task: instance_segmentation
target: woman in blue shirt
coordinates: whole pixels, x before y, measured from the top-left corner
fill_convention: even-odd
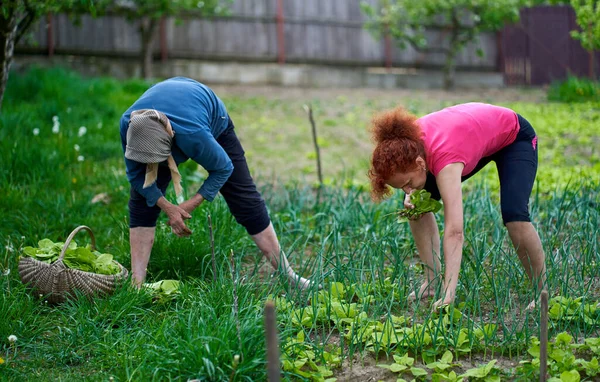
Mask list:
[[[146,271],[155,237],[156,222],[161,211],[165,212],[169,218],[168,223],[176,235],[182,237],[189,236],[191,232],[184,222],[203,201],[212,201],[218,192],[222,194],[237,222],[244,226],[256,244],[274,268],[284,272],[290,280],[302,289],[309,287],[310,281],[297,275],[290,266],[286,257],[281,249],[263,200],[256,188],[248,169],[243,149],[235,133],[233,124],[223,103],[209,87],[189,78],[175,77],[151,86],[123,115],[120,122],[121,143],[125,154],[126,174],[131,185],[129,205],[131,258],[133,282],[139,285],[145,281]],[[186,201],[179,200],[181,196],[181,179],[176,166],[192,158],[210,174],[195,195]],[[172,204],[164,197],[166,188],[173,179],[179,204]]]

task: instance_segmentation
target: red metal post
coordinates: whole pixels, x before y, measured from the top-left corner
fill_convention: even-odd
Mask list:
[[[52,14],[48,13],[47,16],[47,43],[48,57],[52,59],[54,52],[54,47],[53,26],[53,21]]]
[[[285,46],[284,23],[283,0],[277,0],[277,13],[276,17],[277,29],[278,56],[278,64],[285,64]]]
[[[392,66],[392,45],[388,27],[386,25],[386,28],[384,36],[384,47],[385,61],[385,65],[388,71],[390,71]]]
[[[162,63],[166,62],[168,55],[168,50],[166,36],[166,18],[163,16],[160,20],[159,28],[160,42],[160,55]]]

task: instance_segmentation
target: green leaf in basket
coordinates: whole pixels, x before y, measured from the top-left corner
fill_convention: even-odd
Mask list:
[[[77,269],[88,272],[94,272],[94,263],[97,257],[91,252],[89,248],[79,247],[73,250],[68,249],[65,254],[63,262],[67,267]]]
[[[118,265],[114,263],[112,254],[100,254],[95,260],[93,265],[95,273],[107,275],[113,275],[119,273],[120,269]]]
[[[49,239],[46,238],[39,241],[38,242],[38,248],[43,249],[47,249],[48,251],[53,247],[55,243]]]

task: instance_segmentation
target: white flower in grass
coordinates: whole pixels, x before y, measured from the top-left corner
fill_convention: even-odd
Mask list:
[[[9,335],[8,337],[8,341],[12,343],[16,342],[19,339],[14,335]]]
[[[100,129],[104,126],[103,125],[101,121],[99,123],[98,121],[97,128]]]
[[[77,159],[79,162],[83,162],[85,158],[83,158],[85,157],[81,155],[80,156],[79,155]]]
[[[79,137],[81,137],[87,133],[87,128],[85,126],[81,126],[79,129],[78,134]]]
[[[33,130],[33,134],[34,136],[38,136],[40,132],[40,129],[38,128],[34,128]]]
[[[9,252],[14,252],[14,248],[12,244],[13,243],[8,243],[5,247],[5,249]]]
[[[7,268],[3,273],[4,276],[8,276],[9,275],[11,271],[10,268]]]
[[[70,113],[71,111],[71,107],[68,107],[66,110],[67,113]]]
[[[53,116],[52,118],[53,124],[52,131],[54,134],[58,134],[60,130],[60,122],[58,116]]]
[[[80,151],[80,146],[77,144],[74,145],[74,150],[78,152]]]

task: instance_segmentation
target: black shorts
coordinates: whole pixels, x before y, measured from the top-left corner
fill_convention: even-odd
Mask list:
[[[504,224],[517,221],[530,222],[529,209],[529,200],[536,176],[538,164],[538,157],[537,136],[531,124],[522,116],[518,115],[518,120],[520,128],[515,141],[491,156],[482,158],[471,173],[462,177],[462,181],[467,180],[492,161],[496,162],[500,183],[501,211]],[[442,199],[434,176],[428,172],[425,190],[431,193],[431,197],[437,200]]]
[[[250,235],[258,234],[269,226],[270,220],[264,200],[257,190],[249,171],[245,157],[245,153],[235,133],[232,121],[229,117],[229,124],[225,131],[217,138],[217,142],[221,145],[233,163],[233,172],[220,190],[232,214],[238,223],[245,227]],[[158,206],[148,207],[144,197],[131,187],[129,204],[130,228],[141,227],[154,227],[161,211]],[[171,180],[171,176],[168,166],[160,164],[158,174],[157,185],[164,195]]]

